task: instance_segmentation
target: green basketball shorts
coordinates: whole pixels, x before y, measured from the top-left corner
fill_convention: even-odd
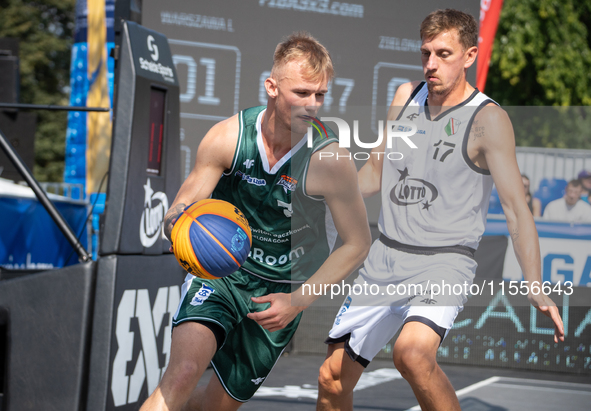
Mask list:
[[[191,321],[217,324],[224,332],[223,342],[212,359],[213,368],[227,393],[234,399],[241,402],[247,402],[262,384],[296,331],[301,317],[301,313],[284,329],[273,332],[266,331],[258,323],[246,317],[248,313],[262,311],[269,307],[270,303],[260,304],[253,303],[251,298],[275,293],[291,293],[291,284],[270,282],[239,270],[230,276],[213,280],[206,280],[189,275],[183,285],[180,305],[173,319],[173,327],[187,321]]]

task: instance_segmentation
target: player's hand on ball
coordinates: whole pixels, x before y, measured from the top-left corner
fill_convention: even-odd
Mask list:
[[[263,311],[248,314],[247,317],[255,321],[265,329],[272,332],[280,330],[284,328],[296,318],[296,316],[306,307],[293,306],[291,302],[291,294],[281,293],[276,293],[258,297],[251,297],[252,301],[258,304],[271,303],[270,307]]]

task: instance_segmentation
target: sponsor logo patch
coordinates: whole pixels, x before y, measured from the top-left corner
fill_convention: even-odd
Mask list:
[[[352,300],[351,296],[348,296],[340,310],[335,320],[335,325],[339,325],[341,321],[341,317],[349,308],[352,301]]]
[[[266,184],[266,180],[264,179],[259,179],[246,174],[239,170],[237,171],[236,171],[235,175],[239,177],[244,181],[245,181],[249,184],[251,184],[259,186],[265,186]]]
[[[265,377],[259,377],[255,379],[251,379],[251,383],[252,382],[256,385],[258,385],[262,383],[265,379]]]
[[[280,179],[276,185],[282,186],[286,194],[288,190],[292,192],[295,191],[297,184],[298,181],[294,178],[290,176],[286,175],[281,175]]]
[[[190,304],[194,306],[202,305],[209,297],[215,290],[204,283],[203,283],[201,288],[196,292]]]
[[[161,236],[161,229],[164,218],[168,210],[168,200],[166,194],[163,192],[156,192],[152,189],[150,180],[148,177],[147,182],[143,187],[145,192],[144,209],[140,221],[139,233],[142,246],[146,248],[152,247],[156,242],[159,236]]]

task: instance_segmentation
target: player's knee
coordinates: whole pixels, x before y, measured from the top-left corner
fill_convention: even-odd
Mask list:
[[[165,383],[171,391],[175,392],[191,390],[195,387],[203,370],[200,370],[198,363],[191,361],[184,361],[174,365],[174,367],[168,367],[162,381]]]
[[[412,345],[399,346],[395,347],[393,357],[396,368],[406,380],[418,383],[423,380],[428,380],[437,366],[435,358],[430,352],[419,345]]]
[[[326,396],[340,396],[343,392],[343,387],[341,377],[341,370],[340,366],[333,364],[328,358],[320,367],[318,380],[319,390],[320,394]]]

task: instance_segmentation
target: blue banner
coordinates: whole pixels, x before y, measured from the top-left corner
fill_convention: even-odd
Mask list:
[[[587,240],[591,240],[591,224],[576,224],[568,223],[552,222],[537,220],[535,223],[539,238],[557,238],[566,239]],[[509,234],[507,227],[507,223],[505,217],[497,218],[490,218],[489,216],[484,234],[485,236],[498,235],[503,235],[508,236]]]
[[[2,217],[0,221],[0,266],[9,269],[51,269],[78,263],[78,256],[43,206],[34,198],[10,197],[0,197],[0,213]],[[87,248],[87,234],[85,224],[87,213],[86,205],[81,203],[54,201],[53,203],[77,235],[81,233],[80,242],[84,248]]]
[[[76,22],[70,72],[70,85],[71,89],[70,100],[70,106],[87,106],[87,98],[89,89],[93,80],[88,74],[88,10],[86,0],[78,0],[76,7]],[[69,112],[68,117],[68,125],[66,139],[64,182],[70,183],[81,184],[86,188],[87,164],[86,158],[87,144],[87,112]],[[111,107],[113,100],[114,76],[114,58],[110,55],[115,45],[114,40],[114,0],[105,0],[105,5],[107,72],[107,77]]]

